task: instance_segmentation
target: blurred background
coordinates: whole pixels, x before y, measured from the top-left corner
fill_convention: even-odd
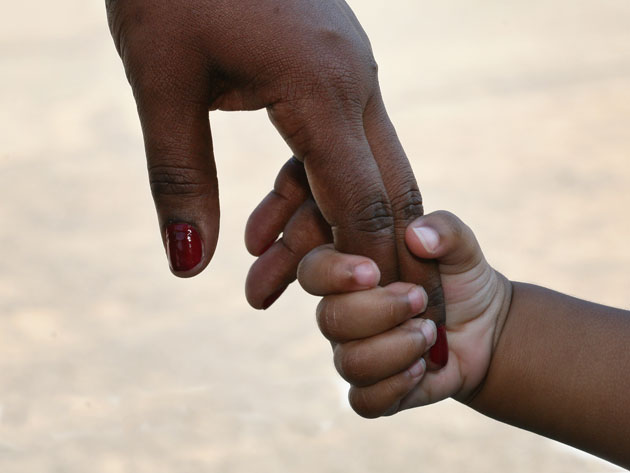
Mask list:
[[[329,345],[319,334],[312,315],[317,301],[294,286],[266,313],[248,308],[242,290],[251,261],[242,239],[246,217],[268,190],[289,152],[263,113],[211,114],[221,190],[223,216],[219,247],[210,268],[193,280],[178,280],[169,273],[148,188],[141,135],[133,99],[107,29],[103,2],[36,0],[6,4],[0,23],[0,472],[303,472],[334,473],[403,471],[476,472],[610,472],[617,468],[556,443],[495,422],[451,401],[372,422],[359,418],[347,407],[345,386],[334,373]],[[444,208],[455,212],[475,230],[490,263],[513,279],[534,282],[601,303],[629,307],[630,221],[630,3],[622,0],[439,1],[395,0],[384,2],[350,0],[371,39],[380,68],[384,98],[417,175],[429,211]]]

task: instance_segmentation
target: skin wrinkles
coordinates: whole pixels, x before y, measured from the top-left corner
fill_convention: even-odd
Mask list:
[[[385,110],[378,81],[378,66],[367,35],[347,4],[340,0],[244,0],[237,5],[228,0],[129,0],[106,2],[109,26],[138,106],[153,193],[162,239],[168,223],[182,223],[196,229],[202,244],[201,260],[184,273],[173,272],[182,278],[196,275],[208,265],[216,246],[219,224],[218,186],[208,111],[215,108],[224,111],[266,109],[269,117],[297,160],[303,161],[302,178],[290,181],[303,191],[281,192],[262,203],[250,217],[245,236],[247,250],[260,256],[252,266],[246,282],[246,297],[253,307],[262,308],[269,297],[295,279],[300,259],[314,247],[332,242],[342,251],[370,256],[380,268],[383,283],[404,279],[418,279],[430,296],[428,315],[438,321],[444,318],[441,289],[436,267],[414,258],[400,246],[400,233],[403,223],[422,212],[421,197],[412,171]],[[300,231],[296,221],[313,230],[309,233]],[[283,240],[268,247],[283,232]]]

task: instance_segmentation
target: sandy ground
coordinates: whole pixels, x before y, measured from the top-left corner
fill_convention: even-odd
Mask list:
[[[0,472],[35,472],[326,472],[438,471],[442,472],[609,472],[615,467],[545,439],[495,422],[451,401],[378,421],[363,421],[346,406],[344,387],[333,370],[329,348],[316,329],[312,312],[317,301],[293,287],[272,309],[262,314],[247,307],[242,290],[250,258],[241,239],[248,213],[266,193],[288,152],[263,113],[211,115],[221,184],[223,216],[220,244],[210,269],[194,280],[179,281],[168,272],[149,194],[140,131],[132,98],[107,30],[102,2],[37,0],[7,4],[0,19],[0,276]],[[474,227],[490,262],[513,279],[535,282],[602,303],[629,307],[630,207],[630,4],[625,1],[485,1],[480,2],[407,0],[377,1],[351,2],[372,39],[390,112],[416,171],[429,210],[447,207]]]

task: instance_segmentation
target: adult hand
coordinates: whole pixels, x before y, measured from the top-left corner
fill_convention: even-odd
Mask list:
[[[377,81],[377,69],[367,36],[349,7],[341,0],[239,0],[106,0],[109,25],[136,99],[144,136],[151,187],[171,268],[176,275],[186,277],[199,273],[211,259],[218,237],[219,209],[216,170],[214,164],[208,110],[249,110],[266,108],[270,118],[299,161],[303,162],[315,203],[307,220],[317,227],[316,208],[320,210],[340,251],[369,255],[381,268],[384,283],[418,274],[419,261],[406,250],[402,237],[407,223],[422,213],[421,199],[415,179],[383,105]],[[254,221],[268,217],[276,223],[288,221],[295,212],[308,216],[309,211],[300,211],[310,187],[301,184],[301,190],[286,196],[280,188],[263,205]],[[298,249],[283,260],[278,274],[285,273],[285,286],[303,254],[321,243],[321,232],[303,236]],[[432,269],[423,284],[430,292],[430,316],[438,321],[444,320],[439,275]],[[259,289],[248,289],[248,301],[258,308],[281,287],[271,287],[279,282],[263,277]],[[288,199],[276,206],[278,199]]]

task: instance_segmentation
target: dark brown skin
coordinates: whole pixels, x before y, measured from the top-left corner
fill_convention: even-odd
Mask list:
[[[553,438],[630,469],[630,403],[627,396],[630,391],[630,351],[627,344],[630,339],[630,312],[577,299],[542,287],[515,282],[511,307],[482,389],[472,402],[470,406],[492,418]]]
[[[452,214],[436,211],[413,222],[406,233],[406,243],[415,255],[438,260],[445,297],[450,356],[448,363],[440,372],[426,372],[417,362],[435,340],[435,327],[429,327],[412,318],[420,304],[410,296],[417,285],[400,282],[377,288],[378,271],[375,266],[371,285],[358,284],[353,271],[368,260],[364,257],[338,253],[329,244],[315,249],[304,258],[299,269],[299,281],[310,294],[324,296],[317,309],[318,325],[326,338],[333,342],[335,367],[352,386],[349,395],[351,406],[362,416],[375,417],[433,403],[452,397],[493,418],[571,445],[628,468],[630,464],[630,377],[627,372],[630,365],[630,312],[587,302],[540,287],[508,281],[488,264],[471,230]],[[430,228],[439,236],[438,245],[430,251],[418,237],[413,228]]]
[[[219,220],[218,186],[208,115],[209,110],[252,110],[264,108],[295,156],[304,166],[307,179],[298,178],[295,185],[282,172],[275,192],[257,212],[247,234],[248,249],[257,256],[284,229],[284,237],[274,250],[257,262],[250,275],[246,295],[252,307],[262,308],[268,298],[294,280],[298,263],[309,250],[329,240],[331,228],[337,249],[369,256],[380,265],[383,284],[421,274],[430,296],[428,316],[439,322],[445,320],[439,276],[433,263],[414,258],[406,249],[403,240],[405,225],[423,212],[420,194],[412,171],[384,107],[379,88],[376,65],[367,36],[347,4],[339,0],[107,0],[109,26],[134,93],[143,130],[151,187],[162,232],[168,223],[185,222],[196,228],[202,240],[203,257],[193,269],[175,273],[185,278],[200,273],[212,258],[218,236]],[[293,176],[304,171],[286,171]]]

